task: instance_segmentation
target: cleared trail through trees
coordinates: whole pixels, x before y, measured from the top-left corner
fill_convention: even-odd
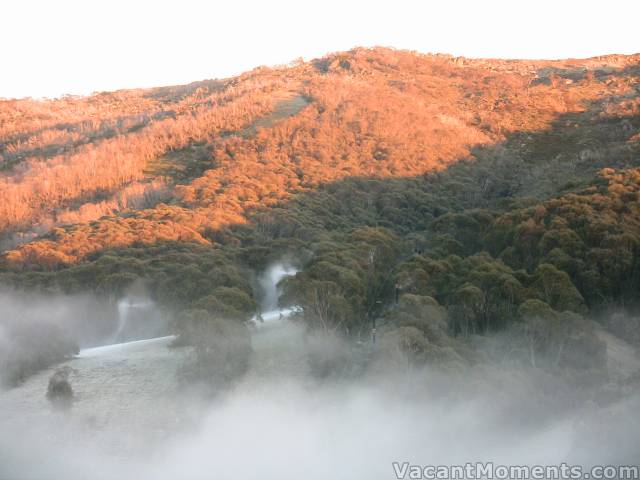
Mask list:
[[[152,160],[147,165],[146,172],[149,179],[153,179],[159,176],[170,178],[175,182],[180,184],[189,183],[200,176],[207,170],[215,167],[215,163],[212,163],[211,154],[208,144],[196,141],[177,149],[166,152]],[[260,117],[251,123],[238,130],[220,132],[221,138],[238,137],[248,138],[256,134],[259,128],[268,128],[285,119],[296,115],[309,104],[309,100],[297,91],[288,90],[273,93],[272,98],[275,108],[269,113]]]
[[[244,136],[250,136],[255,134],[258,128],[267,128],[272,126],[277,122],[283,119],[296,115],[305,107],[309,104],[309,101],[302,95],[294,91],[286,91],[284,92],[279,92],[274,95],[275,105],[274,110],[269,114],[262,117],[257,120],[250,126],[242,130],[241,134]]]
[[[278,301],[281,293],[278,285],[284,278],[295,275],[298,270],[292,266],[281,262],[269,266],[260,276],[258,280],[262,290],[263,295],[260,314],[253,317],[252,321],[255,325],[255,331],[252,337],[253,352],[248,376],[251,383],[259,380],[261,384],[267,378],[272,381],[279,379],[300,379],[308,373],[305,367],[305,348],[303,339],[304,335],[303,328],[289,321],[289,317],[299,310],[295,307],[279,308]]]

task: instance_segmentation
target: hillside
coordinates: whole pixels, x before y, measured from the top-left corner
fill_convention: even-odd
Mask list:
[[[377,321],[387,342],[396,342],[416,363],[445,359],[471,363],[477,358],[454,339],[500,331],[512,336],[524,361],[540,367],[540,356],[552,366],[586,364],[576,356],[589,352],[587,366],[596,368],[603,359],[591,319],[634,341],[640,341],[638,307],[640,293],[640,55],[557,61],[480,60],[379,49],[358,49],[277,68],[262,67],[232,79],[197,82],[186,86],[105,93],[47,101],[9,100],[0,102],[0,225],[4,247],[0,280],[13,288],[117,296],[141,278],[158,302],[193,319],[194,310],[241,320],[251,317],[260,294],[255,285],[255,273],[284,256],[303,270],[285,283],[285,301],[303,306],[307,325],[355,338],[367,338],[373,321]]]

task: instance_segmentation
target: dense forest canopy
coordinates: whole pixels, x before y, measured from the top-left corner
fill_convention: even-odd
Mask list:
[[[640,329],[640,55],[557,61],[515,61],[479,60],[378,48],[356,50],[276,68],[260,68],[233,79],[200,82],[180,87],[115,92],[47,101],[11,100],[0,101],[0,227],[3,248],[0,281],[11,288],[66,293],[91,292],[116,299],[135,281],[143,280],[157,302],[180,313],[177,329],[196,338],[200,328],[235,331],[214,318],[241,324],[255,313],[257,299],[255,274],[285,255],[300,267],[300,273],[284,281],[282,302],[302,306],[306,326],[358,339],[368,338],[376,321],[383,335],[381,344],[399,348],[413,362],[452,361],[461,364],[477,361],[465,339],[498,331],[511,338],[508,354],[536,367],[583,366],[598,368],[603,347],[593,333],[594,320],[637,342]]]

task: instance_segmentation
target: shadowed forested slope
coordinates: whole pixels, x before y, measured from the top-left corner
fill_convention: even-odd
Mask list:
[[[2,258],[3,282],[17,287],[69,292],[90,290],[115,297],[137,279],[144,279],[156,299],[171,309],[208,312],[244,321],[256,310],[255,272],[285,256],[303,269],[286,283],[284,301],[302,305],[309,327],[335,331],[354,338],[365,338],[376,321],[388,340],[419,362],[441,358],[471,361],[473,356],[454,340],[498,331],[510,336],[515,351],[528,363],[577,364],[575,351],[587,352],[597,365],[600,347],[589,319],[617,318],[613,330],[636,332],[639,283],[640,213],[638,208],[640,177],[640,56],[620,56],[551,62],[482,60],[422,55],[386,49],[358,49],[311,62],[271,69],[261,68],[237,78],[170,89],[124,92],[48,102],[6,101],[0,108],[3,169],[0,188],[6,201],[0,208],[0,222],[8,247]]]

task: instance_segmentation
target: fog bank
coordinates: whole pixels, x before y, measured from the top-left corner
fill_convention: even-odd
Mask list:
[[[64,415],[49,409],[43,396],[47,371],[27,382],[20,390],[0,398],[0,475],[11,477],[81,478],[218,479],[385,479],[394,478],[392,461],[419,464],[457,464],[478,461],[493,461],[503,464],[634,463],[640,454],[639,396],[634,391],[614,401],[597,402],[598,397],[538,372],[504,368],[475,368],[466,373],[446,374],[426,369],[368,373],[356,380],[342,376],[314,377],[305,353],[313,339],[306,338],[301,328],[286,321],[263,327],[255,334],[252,366],[248,374],[229,391],[211,400],[204,399],[176,384],[175,372],[189,352],[169,349],[166,341],[139,342],[72,360],[72,383],[79,395],[72,409]]]
[[[392,462],[426,465],[463,465],[469,462],[493,462],[506,465],[633,464],[640,456],[640,392],[636,373],[640,364],[634,348],[609,334],[609,377],[566,378],[509,362],[481,363],[465,369],[418,368],[396,356],[388,359],[381,345],[353,344],[329,333],[312,333],[288,319],[291,309],[278,309],[278,281],[296,270],[281,263],[271,265],[259,279],[265,294],[261,309],[265,320],[254,330],[248,371],[235,383],[208,396],[181,381],[181,371],[194,357],[191,347],[171,348],[172,336],[85,349],[66,364],[74,394],[70,410],[55,411],[44,396],[54,366],[29,377],[19,387],[0,393],[0,477],[63,479],[241,479],[368,480],[395,478]],[[101,311],[95,300],[87,297],[26,302],[5,296],[0,304],[28,323],[51,311],[50,321],[70,328],[87,320],[87,315]],[[142,296],[132,294],[104,311],[107,338],[122,339],[145,319],[154,305]],[[11,344],[0,323],[0,342]]]

